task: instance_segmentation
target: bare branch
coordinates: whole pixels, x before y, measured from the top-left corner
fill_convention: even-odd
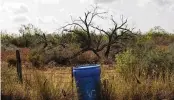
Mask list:
[[[82,29],[82,30],[86,32],[86,31],[83,27],[83,26],[77,23],[73,23],[78,26]]]
[[[123,24],[124,20],[123,15],[121,15],[120,18]]]
[[[100,31],[106,34],[107,35],[109,35],[109,33],[104,30],[99,28],[100,27],[91,26],[91,27]]]
[[[132,34],[132,31],[126,28],[118,28],[124,30],[127,32],[131,32]]]
[[[84,23],[82,24],[85,24],[85,21],[80,17],[79,16],[80,21]]]
[[[117,28],[117,24],[112,15],[111,16],[111,20],[114,24]]]
[[[98,6],[94,7],[95,6],[92,6],[94,10],[93,11],[91,14],[91,17],[89,21],[88,26],[90,25],[94,17],[97,16],[103,19],[103,16],[99,16],[102,14],[108,13],[106,12],[98,12],[97,9],[98,11]]]
[[[124,22],[122,19],[122,23],[118,28],[118,29],[122,28],[127,22],[127,18]]]
[[[102,42],[103,35],[101,34],[99,37],[99,38],[97,42],[97,50],[98,50],[100,45]]]
[[[99,51],[103,50],[107,45],[108,47],[108,43],[107,43],[103,45],[99,48],[98,46],[98,49],[95,51]]]
[[[85,25],[88,25],[87,22],[88,17],[91,12],[89,10],[86,14],[85,12],[85,21],[84,19]]]
[[[78,23],[74,23],[76,22],[69,24],[68,24],[60,28],[62,29],[63,27],[63,29],[67,27],[68,26],[76,25],[80,27],[82,30],[86,32],[86,31],[83,27],[83,26]],[[65,31],[67,30],[62,30]]]

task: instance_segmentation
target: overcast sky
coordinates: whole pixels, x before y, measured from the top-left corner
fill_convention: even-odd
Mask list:
[[[24,24],[31,23],[36,26],[47,32],[52,32],[59,28],[61,26],[66,24],[66,22],[70,22],[71,16],[70,18],[70,14],[74,18],[78,18],[78,16],[83,16],[84,11],[86,11],[86,9],[89,9],[90,5],[96,4],[96,3],[101,7],[105,9],[109,10],[110,14],[112,14],[119,23],[120,19],[120,15],[124,15],[128,19],[129,27],[134,27],[138,30],[139,29],[144,32],[155,26],[160,26],[169,32],[174,32],[174,0],[0,0],[0,30],[7,30],[7,32],[18,32],[18,30],[21,24]],[[94,20],[96,24],[106,28],[109,27],[110,23],[103,22],[98,20]]]

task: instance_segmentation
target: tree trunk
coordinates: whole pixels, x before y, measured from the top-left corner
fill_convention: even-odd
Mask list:
[[[97,51],[96,50],[92,50],[95,55],[100,59],[101,58]]]
[[[28,47],[28,40],[26,39],[25,43],[25,47],[29,48]]]
[[[107,49],[105,53],[105,57],[108,58],[110,51],[111,46],[109,45],[108,44]]]
[[[105,54],[105,57],[108,58],[110,51],[111,46],[111,42],[112,36],[110,34],[109,39],[109,40]]]

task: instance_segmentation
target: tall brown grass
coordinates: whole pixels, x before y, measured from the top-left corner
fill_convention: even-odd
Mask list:
[[[19,82],[17,77],[16,70],[14,67],[8,68],[10,67],[4,67],[3,65],[2,72],[2,90],[1,88],[2,94],[2,100],[72,100],[72,85],[70,80],[65,74],[64,76],[68,78],[67,80],[69,81],[65,82],[63,78],[64,77],[58,77],[61,75],[56,75],[56,77],[51,77],[56,73],[48,73],[48,74],[43,71],[34,70],[34,69],[30,71],[23,71],[23,84]]]
[[[16,75],[16,69],[13,67],[4,67],[2,64],[2,90],[1,88],[2,94],[2,100],[73,100],[78,100],[77,93],[74,82],[73,85],[74,90],[72,92],[72,89],[71,76],[64,74],[65,78],[64,78],[60,75],[54,75],[56,74],[65,72],[70,74],[70,68],[65,68],[57,70],[56,69],[52,70],[42,71],[43,70],[27,69],[23,68],[24,81],[23,84],[20,83]],[[139,83],[135,77],[136,76],[129,76],[129,81],[125,80],[125,78],[114,68],[108,68],[103,66],[100,68],[102,69],[101,80],[101,100],[164,100],[162,99],[173,100],[174,98],[174,74],[169,77],[166,76],[164,81],[162,75],[159,76],[159,78],[150,78],[141,77],[137,79],[141,82]],[[49,72],[51,74],[45,74]],[[31,75],[30,77],[26,75]],[[64,82],[67,81],[69,82]]]
[[[173,75],[170,77],[165,76],[165,80],[164,81],[162,75],[157,79],[158,78],[154,79],[149,78],[147,79],[144,77],[139,78],[140,83],[136,81],[138,80],[133,76],[129,76],[129,81],[127,81],[118,73],[113,74],[112,72],[113,75],[112,76],[107,74],[103,74],[102,83],[101,88],[102,86],[102,96],[103,100],[165,100],[174,100],[174,75]]]

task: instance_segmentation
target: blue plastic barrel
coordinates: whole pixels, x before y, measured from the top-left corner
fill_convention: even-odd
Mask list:
[[[84,66],[79,66],[75,68],[73,68],[73,72],[75,79],[78,93],[79,97],[79,100],[99,100],[100,98],[100,72],[101,74],[100,66],[98,65],[86,65]]]

